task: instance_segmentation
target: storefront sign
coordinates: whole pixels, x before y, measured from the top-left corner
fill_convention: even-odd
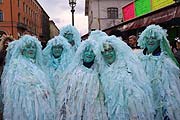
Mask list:
[[[134,2],[132,2],[122,8],[123,16],[123,20],[125,21],[129,20],[133,18],[135,18],[135,9]]]
[[[142,17],[138,19],[132,21],[128,23],[121,26],[120,27],[119,29],[122,31],[125,31],[138,28],[150,25],[151,24],[157,24],[172,20],[172,19],[176,18],[180,18],[180,6],[175,6],[177,7],[172,7],[168,9],[165,10],[167,11],[162,10],[155,14],[150,15],[145,17]]]
[[[151,0],[152,2],[152,11],[165,7],[174,3],[176,2],[173,0]]]
[[[150,4],[151,0],[135,0],[135,10],[136,16],[140,16],[150,12],[151,10],[151,2]]]

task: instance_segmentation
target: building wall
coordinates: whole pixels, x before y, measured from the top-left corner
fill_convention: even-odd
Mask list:
[[[45,13],[47,12],[43,11],[42,16],[41,22],[42,28],[41,26],[42,30],[42,34],[40,36],[42,40],[43,46],[44,47],[49,39],[50,39],[50,29],[49,20],[49,16]]]
[[[13,16],[15,15],[11,14],[10,7],[11,8],[10,4],[10,0],[3,0],[1,4],[0,2],[0,9],[3,13],[3,21],[0,22],[0,31],[3,31],[7,34],[12,35],[15,31],[16,33],[15,29],[11,29],[14,28],[11,26],[15,26],[15,22],[11,22],[11,15]],[[12,6],[13,8],[11,9],[14,9],[14,6]],[[14,4],[13,0],[12,3],[13,4]],[[16,11],[13,12],[16,13]],[[7,9],[8,8],[10,9]]]
[[[8,34],[12,34],[16,40],[19,36],[23,34],[24,31],[28,30],[30,33],[39,37],[41,36],[43,32],[42,29],[42,16],[44,11],[43,9],[37,1],[38,0],[3,0],[2,4],[1,2],[0,5],[0,10],[3,11],[3,16],[4,18],[2,22],[0,22],[0,31],[4,31]],[[49,20],[49,16],[46,14],[47,19]],[[46,22],[47,26],[49,23]],[[12,4],[9,2],[12,1]],[[12,11],[11,9],[12,7]],[[12,18],[11,16],[12,14]],[[13,31],[12,29],[13,27]]]
[[[53,21],[51,19],[50,24],[50,38],[54,38],[52,37],[57,36],[59,35],[59,30]]]
[[[132,1],[133,0],[86,0],[89,1],[88,8],[88,19],[89,27],[89,31],[95,29],[102,29],[100,30],[106,29],[110,27],[114,26],[122,22],[122,6],[123,6],[128,3]],[[118,18],[116,19],[109,19],[107,15],[107,8],[109,8],[110,7],[114,7],[118,8]]]

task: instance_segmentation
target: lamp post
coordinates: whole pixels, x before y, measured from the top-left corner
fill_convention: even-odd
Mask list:
[[[12,4],[12,0],[10,0],[10,9],[11,21],[11,26],[12,32],[11,30],[12,34],[12,36],[14,32],[13,31],[13,15]]]
[[[69,4],[71,8],[72,16],[72,24],[74,27],[74,15],[75,9],[74,9],[76,5],[76,0],[69,0]]]

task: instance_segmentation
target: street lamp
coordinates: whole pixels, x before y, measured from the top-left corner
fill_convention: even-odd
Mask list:
[[[69,4],[71,8],[72,16],[72,24],[74,27],[74,15],[75,9],[74,9],[76,5],[76,0],[69,0]]]
[[[13,13],[12,6],[13,8],[12,4],[12,0],[10,0],[10,9],[11,13],[10,11],[11,15],[10,13],[11,17],[11,24],[12,34],[13,36]]]

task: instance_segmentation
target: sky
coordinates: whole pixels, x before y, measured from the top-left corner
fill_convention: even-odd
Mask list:
[[[69,24],[72,24],[72,18],[71,7],[69,5],[69,0],[38,0],[38,1],[44,9],[49,16],[51,21],[52,20],[53,20],[58,28],[60,29],[62,27]],[[85,0],[77,0],[76,3],[77,3],[75,7],[74,20],[75,27],[77,28],[81,35],[83,35],[87,33],[88,31],[88,18],[89,17],[85,16]]]

